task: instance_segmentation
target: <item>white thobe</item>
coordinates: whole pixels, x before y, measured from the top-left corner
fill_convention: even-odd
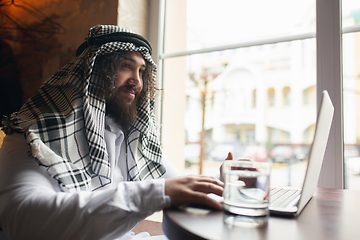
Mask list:
[[[64,239],[68,240],[75,239],[97,240],[102,239],[143,239],[149,237],[148,233],[143,233],[135,235],[131,230],[137,223],[153,213],[171,205],[170,198],[164,194],[165,178],[173,177],[181,174],[164,155],[164,163],[167,171],[163,178],[136,182],[125,182],[127,174],[124,136],[123,131],[114,124],[108,117],[105,135],[106,145],[112,170],[112,183],[95,191],[81,191],[74,193],[61,192],[57,182],[46,172],[46,168],[39,165],[30,155],[30,149],[23,135],[15,133],[5,137],[0,153],[0,226],[10,239]],[[153,239],[166,239],[165,235]]]

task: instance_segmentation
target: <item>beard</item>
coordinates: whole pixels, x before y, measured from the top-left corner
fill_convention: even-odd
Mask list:
[[[113,90],[113,94],[109,94],[113,97],[106,97],[106,114],[112,118],[113,118],[114,122],[120,126],[126,127],[132,123],[137,119],[137,104],[139,96],[139,91],[135,88],[129,85],[125,85]],[[123,91],[127,91],[130,90],[135,90],[135,99],[125,98],[119,94]],[[126,103],[129,101],[132,101],[131,104]]]

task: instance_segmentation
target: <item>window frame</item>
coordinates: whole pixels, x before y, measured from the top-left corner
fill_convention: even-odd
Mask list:
[[[316,37],[317,74],[316,87],[317,109],[319,108],[321,97],[323,90],[327,90],[333,102],[335,108],[334,117],[326,150],[323,164],[318,186],[325,188],[344,188],[344,157],[343,150],[344,146],[343,137],[343,109],[342,66],[342,34],[356,32],[360,31],[359,25],[341,29],[341,0],[316,0],[316,33],[311,32],[302,34],[254,41],[194,50],[171,53],[164,53],[164,38],[165,8],[166,0],[155,0],[150,2],[149,40],[153,43],[154,52],[153,56],[158,65],[158,87],[161,88],[163,84],[163,64],[166,59],[183,56],[214,51],[219,51],[228,49],[283,42],[297,40],[303,40]],[[161,100],[156,107],[156,113],[161,124],[162,115],[161,106]]]
[[[343,153],[343,129],[342,78],[342,42],[341,19],[341,0],[316,0],[316,29],[317,65],[317,82],[316,86],[317,98],[317,109],[319,109],[321,97],[323,90],[327,90],[332,100],[335,109],[334,116],[331,128],[318,185],[319,187],[328,188],[336,188],[340,189],[344,188]]]

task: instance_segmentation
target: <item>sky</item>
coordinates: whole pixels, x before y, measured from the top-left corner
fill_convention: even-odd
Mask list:
[[[284,35],[289,35],[315,31],[316,0],[242,0],[188,0],[187,18],[188,30],[188,46],[190,49],[213,46],[223,44],[262,38],[269,38]],[[349,15],[352,10],[360,9],[360,0],[342,0],[343,15]]]

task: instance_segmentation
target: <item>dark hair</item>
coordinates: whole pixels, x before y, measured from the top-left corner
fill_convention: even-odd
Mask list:
[[[112,98],[115,89],[115,85],[114,80],[117,76],[117,72],[120,68],[121,64],[128,52],[129,51],[119,51],[96,57],[96,68],[99,75],[103,81],[104,86],[102,96],[107,100]],[[156,95],[157,90],[160,90],[156,86],[156,67],[146,61],[146,68],[143,74],[142,81],[143,79],[143,87],[139,99],[138,103],[142,103],[150,100],[154,100]]]

